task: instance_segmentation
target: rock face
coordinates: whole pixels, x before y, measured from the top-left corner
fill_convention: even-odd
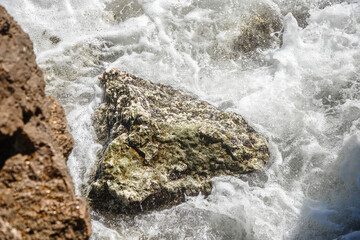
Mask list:
[[[173,205],[183,201],[185,195],[195,195],[199,193],[209,194],[211,190],[211,178],[220,175],[235,175],[250,172],[263,167],[269,158],[269,153],[266,140],[253,130],[244,120],[241,116],[230,112],[222,112],[205,102],[201,102],[184,92],[162,84],[157,85],[121,71],[114,69],[103,74],[99,79],[106,90],[105,101],[95,113],[95,127],[99,138],[105,146],[89,196],[93,205],[98,209],[112,212],[133,213]]]
[[[280,33],[283,27],[282,24],[282,20],[279,14],[269,9],[259,10],[259,13],[255,14],[251,14],[247,20],[246,18],[246,23],[241,30],[241,34],[234,43],[234,49],[243,53],[246,54],[258,49],[266,49],[277,45],[281,45],[281,41],[282,41]]]
[[[63,109],[56,100],[45,96],[44,92],[45,84],[42,73],[36,64],[32,44],[28,36],[8,14],[5,9],[0,6],[0,239],[89,239],[91,232],[91,228],[88,208],[86,202],[74,194],[74,187],[66,165],[66,160],[73,147],[73,140],[66,128],[66,120]]]

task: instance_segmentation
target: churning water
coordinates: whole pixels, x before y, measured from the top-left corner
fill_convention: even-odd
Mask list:
[[[78,194],[86,194],[89,175],[96,160],[96,152],[101,148],[92,129],[92,113],[101,101],[102,91],[98,85],[97,76],[107,69],[114,67],[153,81],[169,84],[186,90],[223,109],[241,114],[260,132],[270,140],[271,160],[264,170],[238,178],[220,177],[213,180],[213,190],[210,196],[191,197],[182,205],[169,209],[135,217],[105,217],[93,212],[93,239],[345,239],[360,239],[360,1],[286,0],[37,0],[0,0],[33,40],[38,63],[44,72],[48,94],[60,100],[65,108],[71,132],[75,139],[75,147],[68,163]],[[253,51],[245,52],[238,47],[239,37],[244,33],[249,19],[266,20],[279,19],[282,29],[272,34],[274,41]]]

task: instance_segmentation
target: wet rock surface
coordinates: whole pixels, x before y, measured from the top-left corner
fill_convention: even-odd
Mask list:
[[[73,138],[66,129],[66,119],[62,106],[55,100],[44,95],[45,84],[42,73],[36,63],[32,44],[28,36],[0,5],[0,239],[89,239],[91,232],[91,228],[88,207],[85,201],[74,194],[74,187],[66,165],[66,160],[73,147]]]
[[[265,49],[281,45],[281,32],[283,27],[282,22],[282,17],[276,11],[269,9],[264,9],[252,14],[246,18],[244,26],[240,29],[241,33],[235,41],[233,47],[236,52],[241,52],[244,54],[248,54],[256,50],[261,49]]]
[[[222,112],[209,104],[198,100],[192,96],[184,92],[162,84],[155,84],[118,70],[113,69],[106,72],[100,77],[100,81],[105,89],[105,98],[103,102],[95,113],[94,122],[98,137],[104,146],[103,152],[90,190],[89,197],[94,208],[110,212],[133,213],[165,207],[177,204],[184,201],[185,195],[191,196],[200,193],[209,194],[211,190],[211,178],[215,176],[226,175],[236,176],[262,168],[269,159],[269,152],[266,140],[250,127],[241,116],[231,112]]]

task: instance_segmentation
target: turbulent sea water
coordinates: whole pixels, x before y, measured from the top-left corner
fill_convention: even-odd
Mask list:
[[[96,152],[102,147],[97,143],[92,124],[92,114],[100,102],[103,94],[97,78],[104,70],[115,67],[155,82],[165,83],[185,90],[225,110],[239,113],[270,141],[271,160],[264,170],[238,178],[224,177],[213,179],[213,190],[210,196],[189,197],[185,203],[170,209],[132,217],[121,216],[110,218],[92,212],[93,239],[298,239],[360,239],[360,1],[286,0],[78,0],[0,0],[33,40],[38,63],[44,72],[47,84],[47,94],[59,99],[66,111],[70,129],[75,139],[75,146],[68,162],[78,195],[85,195],[88,187],[89,175],[96,160]],[[265,13],[265,22],[273,17],[280,19],[284,29],[272,34],[274,43],[244,54],[237,46],[238,38],[244,33],[248,19],[257,18]]]

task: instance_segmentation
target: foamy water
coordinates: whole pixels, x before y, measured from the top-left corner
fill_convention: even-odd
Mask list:
[[[200,196],[188,198],[185,203],[173,208],[138,216],[134,218],[121,216],[110,219],[92,212],[93,239],[351,239],[360,239],[360,1],[333,1],[237,0],[136,0],[71,0],[56,1],[38,0],[1,0],[0,4],[4,5],[33,40],[38,63],[43,70],[47,83],[47,93],[59,99],[65,108],[71,132],[75,139],[75,147],[68,162],[78,195],[85,195],[88,188],[89,175],[96,160],[96,153],[101,147],[97,142],[92,126],[92,114],[101,101],[102,91],[98,84],[97,76],[107,69],[114,67],[153,81],[169,84],[186,90],[223,109],[239,113],[270,141],[271,160],[264,170],[240,178],[222,177],[213,179],[213,191],[207,198]],[[246,20],[265,12],[275,18],[279,18],[283,24],[283,32],[274,33],[275,42],[269,47],[249,54],[240,53],[234,44],[241,33]],[[282,45],[275,37],[282,33]]]

